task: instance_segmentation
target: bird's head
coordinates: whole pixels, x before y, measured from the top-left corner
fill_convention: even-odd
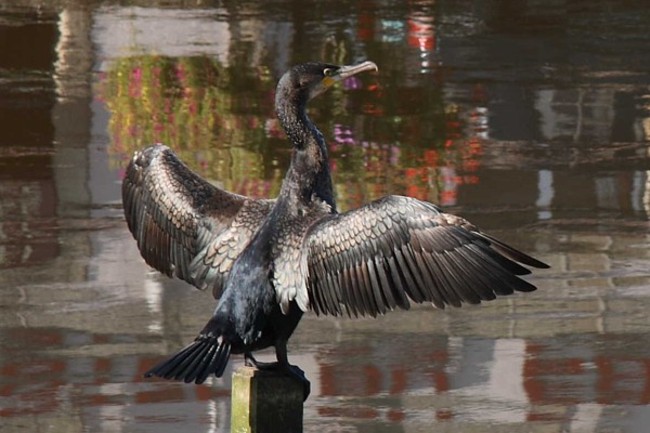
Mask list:
[[[299,104],[303,104],[324,92],[335,83],[365,71],[378,71],[377,65],[369,60],[360,64],[343,66],[323,63],[308,63],[297,65],[284,74],[278,85],[276,98],[280,98],[293,101]]]

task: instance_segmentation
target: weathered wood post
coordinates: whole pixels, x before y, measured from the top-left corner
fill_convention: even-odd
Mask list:
[[[233,374],[232,386],[231,433],[303,433],[303,387],[301,383],[281,373],[258,370],[253,367],[244,366],[236,370]]]

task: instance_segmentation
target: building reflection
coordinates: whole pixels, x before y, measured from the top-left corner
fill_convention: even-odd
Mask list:
[[[631,431],[643,431],[650,397],[650,354],[644,342],[648,325],[647,227],[648,197],[648,95],[631,76],[598,83],[599,70],[578,77],[593,85],[572,86],[558,79],[569,65],[552,52],[542,66],[526,55],[538,40],[524,38],[508,50],[495,39],[517,36],[525,29],[509,18],[511,13],[541,19],[534,6],[514,6],[514,2],[493,2],[498,8],[478,7],[472,2],[414,2],[399,6],[382,2],[362,2],[346,17],[270,13],[257,4],[236,9],[167,9],[136,7],[63,8],[20,17],[19,25],[0,25],[1,41],[15,41],[0,54],[1,71],[20,71],[11,88],[0,87],[0,217],[0,417],[7,430],[128,431],[227,431],[229,415],[229,378],[197,386],[141,380],[143,371],[191,338],[209,312],[198,299],[201,294],[147,273],[121,221],[119,205],[120,162],[132,148],[115,149],[106,132],[111,114],[100,88],[114,65],[122,61],[130,67],[139,59],[170,62],[176,69],[189,59],[234,77],[217,97],[226,99],[218,119],[223,135],[208,144],[232,143],[214,150],[193,146],[180,151],[194,167],[235,191],[258,196],[273,195],[282,178],[289,154],[273,150],[284,146],[271,107],[274,79],[293,63],[316,51],[336,61],[376,58],[386,72],[380,79],[353,84],[313,112],[332,142],[337,193],[348,208],[389,192],[403,193],[449,205],[552,263],[553,271],[537,281],[542,290],[530,297],[517,297],[478,309],[438,312],[423,308],[387,316],[380,322],[306,318],[296,339],[293,360],[307,370],[315,391],[307,404],[308,422],[366,431],[381,425],[417,432],[434,423],[495,426],[493,432],[516,423],[533,422],[570,432],[595,430],[601,423],[621,422]],[[526,59],[523,70],[514,70],[511,49]],[[338,32],[332,43],[323,35],[336,26],[356,31]],[[531,235],[510,229],[537,223]],[[500,69],[476,66],[478,62],[502,64]],[[243,135],[226,136],[235,124]],[[629,67],[634,71],[643,60],[633,59]]]
[[[504,424],[540,422],[562,425],[569,422],[584,407],[616,412],[622,409],[642,416],[650,398],[650,356],[642,334],[582,326],[587,333],[562,335],[562,330],[572,326],[571,320],[553,321],[542,331],[546,336],[531,335],[524,330],[515,332],[523,337],[508,337],[487,330],[479,337],[470,330],[453,332],[455,321],[464,322],[468,319],[456,314],[444,317],[450,330],[445,335],[433,321],[440,320],[441,314],[422,309],[412,319],[405,314],[397,319],[386,318],[388,325],[401,321],[401,329],[387,335],[384,329],[360,329],[352,322],[343,322],[342,340],[325,345],[310,343],[310,336],[303,333],[299,338],[308,355],[297,353],[293,360],[309,370],[316,391],[307,405],[308,418],[354,425],[367,419],[384,424],[405,423],[415,428],[433,422]],[[54,416],[72,431],[114,429],[137,422],[144,431],[173,431],[178,425],[191,426],[196,431],[210,431],[211,425],[224,432],[229,420],[229,385],[225,380],[213,385],[198,386],[142,380],[142,373],[163,355],[143,354],[143,349],[152,348],[153,335],[111,329],[31,328],[3,326],[3,346],[9,349],[0,369],[3,378],[0,393],[3,404],[0,414],[9,425],[48,421]],[[610,325],[621,320],[620,314],[588,310],[580,301],[563,300],[587,317],[594,326],[601,320]],[[532,312],[511,321],[516,329],[544,320],[553,313]],[[307,327],[332,328],[335,323],[307,318]],[[620,299],[604,303],[604,307],[616,309]],[[12,358],[13,353],[31,356],[29,361]],[[493,317],[494,309],[486,306],[488,319],[501,322]],[[647,306],[647,297],[628,300]]]

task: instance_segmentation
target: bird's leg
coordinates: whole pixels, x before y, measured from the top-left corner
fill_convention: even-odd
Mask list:
[[[254,367],[260,370],[276,370],[280,368],[279,363],[277,362],[264,362],[256,360],[251,352],[246,352],[244,355],[245,365],[250,367]]]
[[[310,393],[311,387],[309,380],[307,379],[303,370],[296,366],[289,364],[287,353],[286,341],[276,343],[276,352],[277,362],[263,362],[256,360],[251,352],[246,352],[244,355],[245,365],[268,371],[273,370],[287,374],[291,378],[299,381],[303,387],[303,401],[307,399]]]
[[[286,341],[278,341],[275,346],[277,361],[277,367],[287,373],[290,377],[299,381],[303,387],[303,402],[307,399],[311,390],[311,386],[309,381],[306,377],[304,371],[298,367],[289,364],[288,359]]]

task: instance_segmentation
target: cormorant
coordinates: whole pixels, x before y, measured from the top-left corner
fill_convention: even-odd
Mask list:
[[[448,305],[475,304],[517,291],[528,292],[537,288],[519,277],[530,272],[523,264],[541,269],[549,266],[482,232],[465,219],[447,213],[430,203],[403,196],[387,196],[345,213],[337,213],[324,137],[306,114],[306,103],[336,82],[364,71],[378,70],[374,63],[367,61],[353,67],[309,62],[291,68],[278,82],[275,101],[277,115],[293,147],[291,163],[276,200],[254,199],[224,191],[194,174],[167,146],[155,145],[135,153],[127,169],[122,189],[125,217],[145,262],[168,276],[177,277],[201,289],[211,289],[218,302],[215,311],[195,341],[148,371],[145,375],[201,383],[211,374],[221,377],[231,354],[244,354],[246,361],[260,368],[277,368],[304,382],[306,399],[310,385],[298,368],[288,364],[287,343],[304,312],[311,309],[317,314],[361,316],[383,314],[398,307],[407,310],[412,302],[428,302],[441,309]],[[274,345],[278,362],[264,364],[256,361],[252,353]]]

